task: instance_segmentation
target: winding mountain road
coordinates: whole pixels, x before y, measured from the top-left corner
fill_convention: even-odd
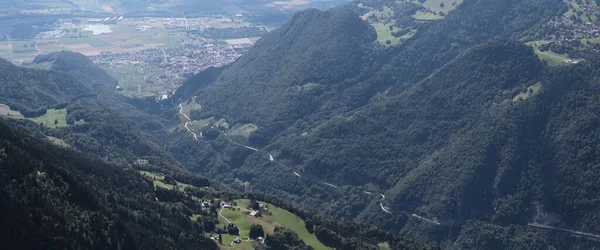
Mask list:
[[[180,103],[179,106],[179,113],[184,116],[187,120],[184,125],[184,126],[188,131],[188,132],[192,134],[195,140],[199,140],[197,134],[194,132],[189,128],[189,124],[191,120],[186,114],[182,112],[183,108],[183,107]]]
[[[383,205],[386,199],[385,195],[381,193],[374,193],[364,190],[364,194],[377,195],[381,196],[379,204],[381,210],[392,215],[392,211],[387,207]],[[184,125],[188,132],[192,134],[195,140],[199,140],[198,139],[197,135],[188,127],[191,120],[184,112],[183,114],[183,108],[182,104],[179,104],[179,113],[187,120]],[[221,129],[222,133],[228,138],[228,140],[234,144],[251,150],[255,152],[261,151],[259,149],[242,144],[235,141],[229,136],[225,130]],[[314,180],[307,177],[304,177],[297,172],[293,171],[291,172],[299,178],[303,178],[317,182],[333,188],[340,188],[339,186],[326,182],[318,180]],[[276,162],[274,158],[271,154],[267,154],[269,161]],[[281,164],[283,163],[278,163]]]

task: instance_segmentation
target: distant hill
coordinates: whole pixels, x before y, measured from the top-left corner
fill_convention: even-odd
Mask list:
[[[5,104],[27,116],[39,113],[52,106],[69,102],[73,102],[79,99],[92,96],[94,93],[91,88],[82,84],[76,79],[64,73],[54,73],[43,70],[18,67],[3,59],[0,59],[0,72],[4,72],[0,77],[1,84],[0,87],[0,103]]]

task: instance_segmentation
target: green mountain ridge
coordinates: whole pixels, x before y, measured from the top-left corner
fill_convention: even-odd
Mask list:
[[[509,237],[514,239],[497,239],[499,249],[522,244],[533,246],[570,244],[549,238],[548,233],[528,229],[525,224],[538,221],[539,213],[560,214],[561,218],[550,224],[596,233],[594,218],[580,204],[575,208],[568,205],[583,202],[590,208],[595,207],[585,185],[594,185],[572,167],[573,160],[592,169],[595,163],[567,155],[552,159],[571,162],[551,166],[546,164],[550,148],[561,147],[561,143],[550,142],[550,138],[562,136],[544,129],[561,121],[550,116],[540,116],[542,110],[564,109],[561,103],[551,103],[553,89],[576,83],[558,80],[572,74],[583,77],[592,71],[593,62],[586,64],[587,72],[568,67],[550,69],[538,60],[532,50],[519,41],[535,38],[537,28],[565,12],[564,2],[551,0],[517,1],[472,0],[464,2],[442,20],[421,24],[413,37],[394,47],[380,48],[369,39],[354,45],[345,44],[323,52],[322,58],[333,60],[339,57],[337,51],[361,50],[359,70],[349,70],[343,78],[322,82],[310,78],[328,71],[329,67],[313,68],[295,48],[307,51],[320,48],[322,43],[308,43],[302,38],[294,38],[288,55],[274,50],[286,42],[287,30],[311,30],[313,34],[326,34],[327,27],[296,20],[314,12],[298,14],[287,26],[266,36],[247,54],[221,72],[213,83],[203,82],[193,101],[202,107],[192,112],[192,120],[225,118],[230,125],[255,123],[258,129],[249,135],[250,146],[259,148],[258,154],[227,142],[227,138],[220,137],[212,141],[180,141],[176,147],[195,147],[202,155],[173,155],[190,169],[227,182],[237,179],[249,182],[252,188],[286,198],[304,207],[314,207],[327,216],[365,221],[393,230],[400,230],[417,238],[444,242],[450,247],[467,246],[464,241],[455,242],[456,237],[473,240],[474,227],[490,227],[500,231],[514,226],[518,230],[489,237]],[[363,190],[377,191],[385,194],[393,213],[389,214],[380,209],[380,200],[362,195]],[[571,153],[576,156],[584,147],[589,154],[595,153],[591,137]],[[303,62],[296,71],[313,70],[298,77],[288,77],[295,62]],[[574,133],[575,126],[563,124],[555,128],[566,133]],[[565,180],[562,174],[543,174],[549,168],[554,173],[568,171],[573,179]],[[419,221],[414,215],[440,222],[440,226]],[[299,58],[293,63],[281,65],[279,58]],[[561,117],[584,117],[585,111],[575,114],[560,113]],[[340,8],[328,11],[342,13],[352,20],[347,9]],[[584,91],[584,100],[593,99],[593,91]],[[526,234],[535,235],[530,242],[520,238]],[[236,164],[222,160],[237,156]],[[327,23],[333,25],[351,25],[341,21]],[[272,65],[257,58],[272,58]],[[268,155],[273,156],[275,162],[269,162]],[[195,86],[195,80],[185,85]]]

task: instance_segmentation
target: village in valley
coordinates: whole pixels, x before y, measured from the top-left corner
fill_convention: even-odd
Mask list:
[[[539,33],[543,35],[542,40],[527,42],[526,44],[533,47],[535,52],[540,59],[552,66],[563,64],[576,64],[585,60],[586,57],[600,52],[600,24],[599,20],[600,12],[600,8],[595,0],[563,0],[568,7],[568,11],[563,15],[555,18],[546,24],[541,28]]]
[[[207,68],[224,66],[236,60],[262,36],[268,32],[269,28],[263,25],[245,21],[242,14],[221,14],[189,18],[184,16],[178,17],[139,17],[111,16],[103,18],[61,18],[46,31],[38,34],[31,40],[20,41],[14,40],[0,41],[0,57],[10,60],[16,64],[27,65],[38,55],[62,51],[73,51],[87,56],[95,63],[103,68],[117,80],[119,86],[115,89],[121,94],[132,97],[154,97],[158,100],[168,98],[185,79]]]

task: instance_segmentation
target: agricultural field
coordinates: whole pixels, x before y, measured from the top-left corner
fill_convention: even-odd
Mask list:
[[[52,128],[62,127],[67,126],[67,122],[66,119],[67,113],[66,109],[48,109],[45,115],[39,117],[33,118],[27,118],[30,120],[39,124]]]
[[[155,23],[147,26],[145,20],[141,19],[123,21],[111,24],[92,24],[99,21],[95,19],[78,19],[82,23],[77,25],[69,23],[63,25],[71,25],[62,28],[62,32],[53,37],[38,37],[34,39],[25,41],[11,41],[13,56],[12,60],[20,60],[24,62],[30,62],[38,54],[62,51],[71,51],[80,53],[89,56],[96,56],[105,53],[130,53],[150,48],[172,48],[180,46],[182,42],[188,39],[183,28],[178,29],[174,28],[167,29],[159,23]],[[12,59],[7,56],[9,49],[6,42],[0,45],[0,55],[6,59]]]
[[[268,203],[263,203],[268,207],[269,213],[265,213],[260,217],[255,217],[244,214],[250,204],[250,200],[244,199],[234,200],[238,204],[231,209],[223,209],[221,215],[240,228],[240,238],[247,238],[252,224],[261,224],[266,234],[271,234],[276,227],[281,226],[296,232],[301,239],[307,244],[311,246],[315,249],[330,249],[321,243],[314,234],[310,234],[306,228],[304,221],[295,215],[285,210]],[[223,243],[230,242],[235,238],[235,236],[227,237],[223,234]],[[226,225],[227,221],[219,216],[219,224]],[[234,249],[247,249],[245,248],[231,248]]]

